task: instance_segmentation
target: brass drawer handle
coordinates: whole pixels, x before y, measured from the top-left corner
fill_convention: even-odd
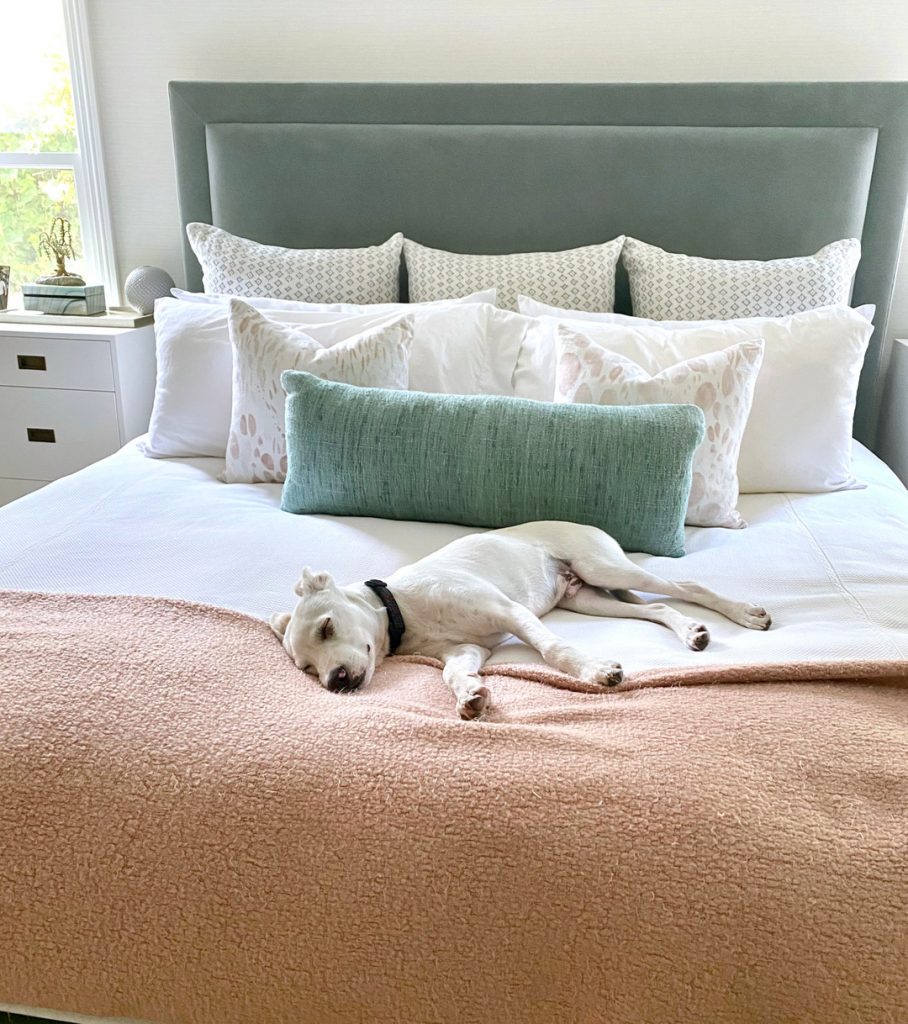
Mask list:
[[[29,442],[56,443],[55,432],[53,429],[41,428],[34,428],[28,427],[27,432]]]
[[[17,362],[19,370],[25,370],[46,371],[47,368],[45,356],[33,355],[20,355],[17,355]]]

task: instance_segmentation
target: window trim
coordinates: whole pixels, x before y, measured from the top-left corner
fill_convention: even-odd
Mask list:
[[[117,306],[121,299],[116,266],[112,226],[94,84],[85,0],[61,0],[64,19],[79,152],[40,153],[0,152],[0,167],[15,167],[41,169],[69,169],[73,171],[83,245],[86,272],[93,281],[103,283],[108,306]]]
[[[56,168],[73,169],[78,159],[78,154],[70,152],[39,153],[5,152],[0,152],[0,167],[19,167],[41,169],[51,169]]]
[[[85,0],[62,0],[70,67],[79,152],[73,165],[83,241],[85,246],[87,264],[104,285],[108,306],[120,304],[120,292],[116,264],[111,215],[94,79],[87,10]]]

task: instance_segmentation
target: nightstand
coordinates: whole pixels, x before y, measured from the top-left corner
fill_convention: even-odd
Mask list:
[[[154,394],[155,372],[154,326],[127,328],[0,324],[0,505],[107,456],[147,429]]]

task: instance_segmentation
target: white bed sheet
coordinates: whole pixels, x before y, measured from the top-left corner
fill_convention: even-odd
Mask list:
[[[292,587],[303,565],[330,569],[341,582],[381,577],[471,530],[449,525],[286,514],[280,510],[279,485],[226,485],[217,481],[222,459],[154,460],[143,457],[134,442],[112,457],[0,509],[0,588],[97,593],[164,595],[211,603],[266,618],[272,611],[293,607]],[[667,630],[649,623],[591,618],[557,610],[545,618],[549,627],[581,648],[621,661],[628,670],[691,664],[704,660],[719,664],[818,659],[902,659],[908,657],[908,493],[884,463],[856,443],[854,472],[870,486],[864,490],[818,495],[745,495],[739,505],[750,526],[745,531],[688,528],[685,558],[631,557],[669,579],[696,579],[724,593],[767,605],[776,622],[768,634],[746,631],[705,610],[687,609],[710,625],[713,640],[706,652],[691,653]],[[514,640],[495,651],[493,661],[537,661],[537,654]],[[0,1008],[72,1021],[106,1023],[99,1018],[0,1004]]]
[[[293,607],[293,585],[304,565],[330,570],[341,583],[382,576],[473,530],[451,525],[289,514],[281,511],[279,485],[225,485],[216,479],[223,460],[206,458],[153,460],[144,457],[133,443],[103,461],[0,509],[0,588],[97,593],[165,595],[224,606],[261,617]],[[908,493],[891,471],[865,448],[855,444],[855,472],[868,489],[817,495],[743,495],[739,507],[751,526],[745,530],[688,528],[686,557],[680,559],[634,556],[634,560],[671,579],[696,579],[718,591],[765,605],[773,614],[774,626],[767,634],[744,630],[706,610],[686,609],[709,624],[713,640],[705,653],[688,652],[669,631],[651,623],[591,618],[564,611],[550,613],[546,624],[582,649],[620,661],[629,670],[696,663],[763,663],[810,659],[898,659],[908,657]],[[494,652],[495,662],[539,660],[536,654],[515,640]]]

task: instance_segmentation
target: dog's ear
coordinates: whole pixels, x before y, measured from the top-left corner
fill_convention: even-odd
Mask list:
[[[303,569],[302,574],[295,586],[295,593],[301,597],[314,592],[326,589],[334,584],[331,575],[327,572],[313,572],[309,567]]]
[[[284,612],[271,615],[269,622],[271,628],[277,637],[283,641],[286,630],[291,618],[291,613]]]

